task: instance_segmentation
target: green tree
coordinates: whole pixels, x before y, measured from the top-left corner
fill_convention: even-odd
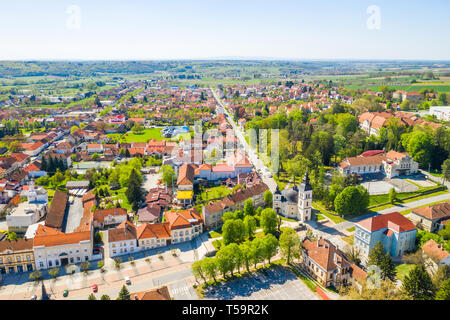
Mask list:
[[[409,274],[405,276],[402,287],[406,294],[415,300],[430,300],[434,299],[435,294],[436,290],[429,275],[426,271],[423,266],[416,266],[411,270],[410,270]]]
[[[244,216],[250,215],[254,215],[254,206],[253,201],[252,199],[248,199],[245,201],[244,208]]]
[[[235,219],[233,220],[228,220],[224,223],[222,227],[222,231],[223,243],[226,245],[235,242],[242,242],[245,236],[245,229],[243,221],[239,219]]]
[[[263,241],[263,254],[265,258],[266,260],[267,258],[269,265],[271,259],[277,252],[278,244],[278,240],[272,234],[268,234],[264,236]]]
[[[368,265],[373,265],[380,266],[382,263],[384,259],[385,255],[385,249],[381,241],[378,241],[375,245],[370,251],[368,257]]]
[[[442,283],[438,291],[437,291],[435,299],[438,300],[450,300],[450,278],[449,278]]]
[[[396,274],[395,266],[389,253],[387,253],[384,257],[381,262],[380,268],[381,272],[381,278],[384,280],[388,279],[395,282]]]
[[[261,212],[260,225],[262,227],[265,234],[273,234],[276,232],[278,221],[276,212],[272,209],[270,208],[266,208]]]
[[[172,167],[168,165],[163,165],[162,167],[161,165],[162,173],[162,181],[168,185],[170,188],[172,185],[172,178],[173,176],[173,181],[176,182],[176,178],[175,173]]]
[[[117,298],[117,300],[131,300],[131,298],[130,293],[125,285],[122,287]]]
[[[52,269],[48,272],[53,278],[56,278],[58,276],[59,272],[59,268],[56,267]]]
[[[446,181],[450,181],[450,158],[446,160],[445,160],[442,165],[442,173]]]
[[[391,188],[389,192],[389,201],[392,205],[397,199],[397,194],[395,190],[395,188]]]
[[[420,168],[427,168],[431,163],[431,159],[435,148],[435,144],[433,136],[422,131],[413,131],[412,133],[402,134],[402,145],[413,159],[419,163]]]
[[[216,277],[218,270],[218,266],[215,258],[209,257],[207,257],[202,260],[202,268],[209,279],[213,279],[215,283],[216,281]]]
[[[206,280],[203,268],[202,267],[203,261],[201,260],[197,260],[199,261],[195,261],[191,266],[192,273],[196,279],[201,278],[205,283],[206,281]]]
[[[271,191],[270,190],[266,190],[264,194],[264,200],[266,208],[272,208],[273,204],[273,195]]]
[[[282,232],[279,239],[279,244],[282,255],[286,258],[287,263],[290,264],[293,258],[299,257],[300,251],[300,239],[298,234],[291,228],[285,228]]]
[[[262,238],[256,238],[251,241],[251,261],[254,265],[255,269],[256,268],[258,263],[263,262],[264,262],[264,249],[263,242]]]
[[[217,265],[219,272],[223,275],[224,279],[226,277],[228,272],[232,272],[230,273],[233,274],[234,264],[232,247],[231,249],[230,245],[226,245],[219,250],[216,255],[216,259]]]
[[[131,172],[129,179],[128,186],[128,187],[125,193],[127,198],[129,202],[132,206],[135,211],[139,208],[139,204],[141,200],[142,201],[144,196],[144,192],[141,187],[141,181],[135,169],[134,168]]]
[[[88,296],[88,300],[97,300],[97,299],[93,293],[92,293]]]
[[[251,261],[252,253],[251,246],[251,242],[249,241],[245,241],[245,242],[239,245],[242,255],[243,264],[248,272],[250,272],[250,269],[249,269]]]
[[[105,294],[101,296],[100,300],[110,300],[110,297],[107,295]]]
[[[228,246],[232,256],[234,268],[238,268],[238,272],[240,272],[240,269],[243,264],[244,259],[242,249],[241,251],[241,246],[235,243],[233,243],[229,245]]]
[[[360,186],[357,187],[353,186],[347,186],[335,199],[334,204],[336,212],[343,214],[349,214],[353,215],[366,211],[369,201],[369,195],[367,191],[364,187]]]
[[[255,218],[253,216],[247,215],[249,216],[245,216],[243,221],[245,230],[245,235],[250,239],[254,237],[254,234],[257,227],[257,223]]]

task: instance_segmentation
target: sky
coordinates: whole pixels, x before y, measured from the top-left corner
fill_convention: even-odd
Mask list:
[[[314,60],[341,59],[369,59],[450,60],[450,0],[429,0],[425,1],[409,0],[275,0],[57,0],[15,0],[2,3],[0,13],[0,60],[118,60],[256,58]]]

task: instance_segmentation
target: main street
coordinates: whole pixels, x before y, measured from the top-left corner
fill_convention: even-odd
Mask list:
[[[252,150],[249,145],[245,139],[244,134],[240,128],[238,127],[233,118],[213,88],[210,88],[212,92],[214,97],[221,108],[218,113],[223,109],[223,113],[227,116],[228,121],[231,125],[237,138],[239,139],[240,144],[243,148],[247,155],[250,161],[256,170],[262,171],[261,177],[264,183],[268,186],[272,193],[275,192],[277,185],[274,179],[269,177],[264,174],[268,169],[259,158],[256,152],[256,150]]]

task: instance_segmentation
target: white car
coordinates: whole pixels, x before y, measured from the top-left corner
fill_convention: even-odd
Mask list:
[[[126,276],[125,279],[125,283],[128,285],[132,284],[131,283],[129,276]]]

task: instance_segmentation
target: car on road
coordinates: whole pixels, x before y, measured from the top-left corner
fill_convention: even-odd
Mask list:
[[[66,297],[67,297],[69,292],[68,291],[67,289],[63,291],[63,296]]]
[[[125,279],[125,283],[128,285],[132,284],[131,283],[129,276],[126,276]]]
[[[94,284],[92,287],[92,289],[94,293],[98,292],[98,288],[97,284]]]
[[[33,294],[30,299],[31,300],[37,300],[37,296],[34,294]]]

